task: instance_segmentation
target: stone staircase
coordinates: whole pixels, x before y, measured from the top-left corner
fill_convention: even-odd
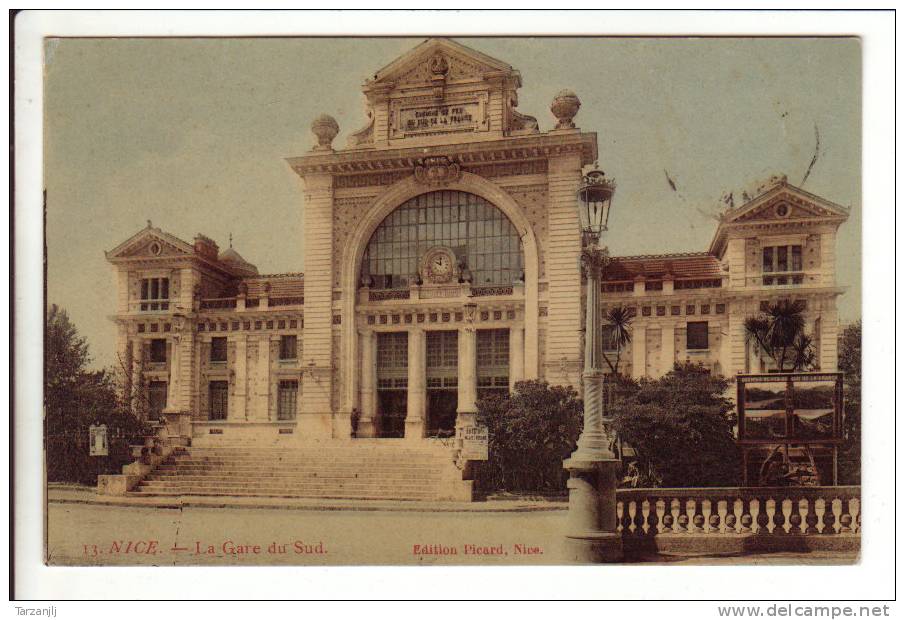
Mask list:
[[[295,443],[256,445],[196,441],[192,447],[176,447],[171,455],[135,487],[130,495],[179,496],[183,495],[306,498],[407,500],[471,500],[471,481],[462,480],[462,473],[453,463],[451,451],[441,446],[415,446],[390,440],[354,440],[321,444]]]

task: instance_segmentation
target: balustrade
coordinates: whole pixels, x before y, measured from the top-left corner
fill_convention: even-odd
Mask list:
[[[626,539],[670,535],[683,536],[702,535],[723,536],[727,535],[784,536],[834,536],[860,534],[860,487],[815,487],[787,488],[759,488],[617,489],[617,529]]]

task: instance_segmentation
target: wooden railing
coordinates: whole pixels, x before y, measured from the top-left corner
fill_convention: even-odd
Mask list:
[[[826,549],[851,551],[857,549],[861,525],[860,487],[806,487],[617,489],[617,529],[622,535],[626,550],[649,550],[663,553],[673,550],[692,551],[703,553],[741,551],[760,549],[795,551]]]

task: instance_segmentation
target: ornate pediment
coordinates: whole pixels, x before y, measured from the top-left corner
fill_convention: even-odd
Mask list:
[[[409,139],[445,140],[452,134],[479,134],[484,138],[501,137],[511,131],[535,134],[538,130],[536,118],[516,112],[517,90],[521,85],[521,75],[512,66],[449,39],[435,38],[427,40],[382,69],[364,84],[363,90],[368,102],[368,124],[348,137],[348,143],[352,148],[369,147]]]
[[[786,220],[798,221],[804,219],[835,220],[848,217],[848,210],[836,204],[793,186],[785,182],[781,182],[738,208],[727,212],[724,217],[724,223],[770,222],[780,223]]]
[[[519,75],[517,71],[507,64],[449,39],[432,37],[377,72],[372,80],[366,82],[366,89],[382,84],[396,87],[407,86],[431,86],[441,78],[449,82],[476,81],[484,80],[487,74]]]
[[[850,212],[844,207],[791,185],[786,180],[781,180],[741,206],[723,213],[710,247],[710,252],[716,256],[721,256],[731,231],[752,227],[757,228],[768,227],[772,230],[782,230],[787,223],[789,228],[809,227],[815,224],[827,224],[838,226],[848,218]]]
[[[188,256],[194,252],[192,246],[178,238],[157,228],[153,228],[149,226],[138,233],[112,250],[106,253],[108,260],[135,259],[150,259],[170,258]]]

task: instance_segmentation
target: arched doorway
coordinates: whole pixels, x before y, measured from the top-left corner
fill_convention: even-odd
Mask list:
[[[412,320],[405,312],[414,312],[419,320],[378,327],[376,376],[368,378],[367,385],[376,385],[374,426],[379,436],[398,437],[404,434],[404,426],[397,423],[402,412],[401,385],[405,385],[407,415],[423,411],[424,433],[429,436],[453,435],[458,413],[473,411],[479,372],[501,385],[508,385],[508,352],[492,358],[493,368],[476,368],[490,358],[476,355],[475,328],[444,312],[435,324],[430,308],[436,307],[436,294],[469,295],[468,291],[498,287],[502,290],[525,281],[525,254],[521,235],[506,214],[485,198],[466,191],[445,189],[420,193],[404,201],[384,217],[370,236],[360,261],[359,280],[375,299],[385,299],[397,309],[399,300],[407,300],[403,314],[407,321]],[[392,351],[403,351],[410,357],[404,365]],[[475,369],[463,377],[462,368]]]

